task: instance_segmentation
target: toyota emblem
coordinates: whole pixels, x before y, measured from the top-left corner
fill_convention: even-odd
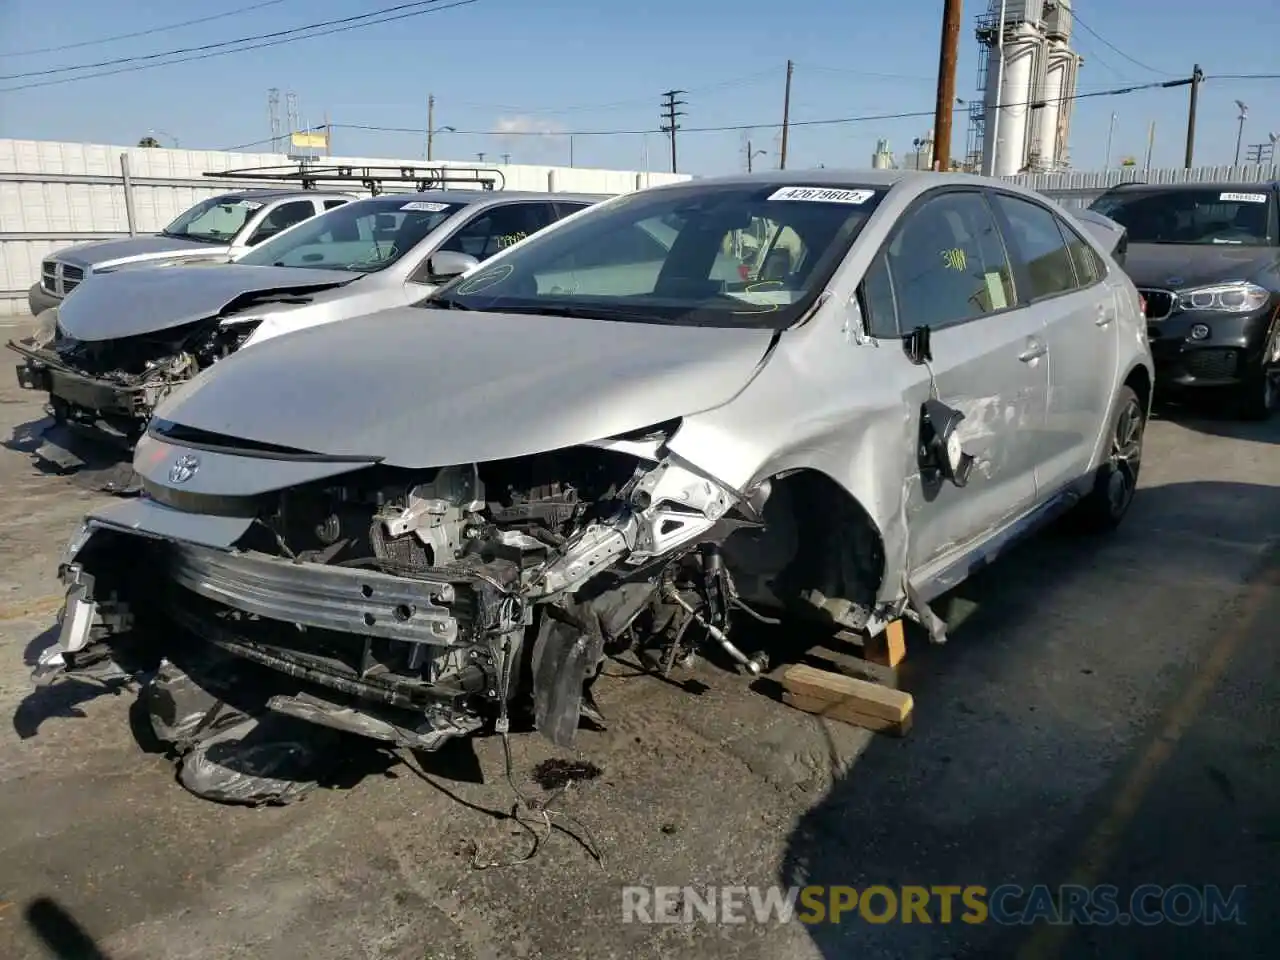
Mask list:
[[[200,462],[198,457],[190,454],[183,454],[176,459],[170,469],[168,476],[171,483],[182,484],[188,481],[197,472]]]

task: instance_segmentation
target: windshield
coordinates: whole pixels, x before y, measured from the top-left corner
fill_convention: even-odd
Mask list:
[[[463,205],[402,197],[382,197],[349,203],[315,217],[262,244],[239,260],[240,264],[368,272],[386,269],[406,254]]]
[[[1177,188],[1157,191],[1142,189],[1122,190],[1100,197],[1089,208],[1118,222],[1127,228],[1131,243],[1207,245],[1211,244],[1266,245],[1271,242],[1273,233],[1272,203],[1269,193],[1261,191]]]
[[[263,202],[224,196],[208,198],[184,212],[161,231],[162,235],[206,242],[217,242],[229,244],[250,217],[263,207]]]
[[[608,319],[724,326],[788,327],[813,303],[883,194],[873,189],[727,184],[683,186],[638,192],[593,210],[535,237],[473,273],[448,285],[422,304],[493,311],[580,315]]]

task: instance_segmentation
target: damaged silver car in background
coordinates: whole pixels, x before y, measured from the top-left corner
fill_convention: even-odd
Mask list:
[[[607,655],[629,649],[666,672],[706,645],[754,676],[769,667],[763,651],[742,646],[739,615],[875,634],[903,616],[946,638],[931,602],[1016,539],[1072,506],[1091,527],[1119,524],[1135,495],[1152,384],[1151,362],[1135,289],[1102,246],[1062,208],[1013,185],[955,174],[811,171],[692,181],[614,198],[512,247],[418,305],[298,332],[228,357],[161,406],[134,456],[145,496],[94,510],[68,547],[59,570],[68,590],[59,642],[42,657],[35,680],[127,674],[142,678],[158,734],[176,745],[184,785],[203,796],[252,802],[288,800],[300,788],[280,771],[299,756],[299,725],[318,737],[355,734],[422,751],[486,727],[506,736],[514,721],[570,747],[581,722],[603,720],[591,686]]]

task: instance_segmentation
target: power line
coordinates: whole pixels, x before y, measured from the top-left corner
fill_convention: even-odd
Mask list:
[[[480,103],[469,101],[449,101],[460,106],[508,111],[523,114],[536,114],[559,115],[651,103],[651,98],[645,97],[604,103],[586,104],[558,108],[530,107],[507,104]],[[687,93],[702,94],[723,89],[746,86],[767,79],[773,79],[776,70],[764,70],[698,87],[688,89]]]
[[[479,0],[455,0],[446,4],[441,0],[425,0],[426,3],[443,5],[415,10],[361,23],[351,23],[302,36],[293,36],[261,42],[228,50],[218,50],[207,53],[179,58],[161,63],[143,63],[77,76],[38,81],[17,86],[0,88],[0,93],[5,93],[102,77],[202,60],[284,44],[359,29],[373,25],[387,23],[442,11],[474,3]],[[409,6],[423,6],[420,2]]]
[[[1170,81],[1156,81],[1078,93],[1064,97],[994,104],[993,109],[1046,105],[1109,96],[1118,96],[1155,89],[1163,89],[1190,84],[1189,77]],[[642,129],[610,129],[557,131],[553,132],[531,131],[455,129],[450,134],[489,137],[531,136],[542,137],[639,136],[666,132],[658,128]],[[790,126],[824,126],[930,117],[935,116],[935,109],[806,120],[789,120]],[[682,133],[739,132],[761,129],[781,129],[780,122],[754,122],[711,126],[679,127]],[[374,132],[422,135],[422,127],[395,127],[349,123],[331,123],[328,128]],[[1278,80],[1280,74],[1239,74],[1241,75],[1205,76],[1204,80]],[[225,149],[229,151],[267,143],[271,140],[260,140]],[[953,109],[957,112],[967,110],[965,106],[958,105]],[[325,126],[312,128],[318,131]]]
[[[57,46],[19,51],[0,53],[0,56],[9,57],[30,56],[106,44],[122,40],[140,37],[205,23],[279,4],[286,0],[264,0],[264,1],[224,12],[178,23],[155,27],[143,30]]]
[[[1071,15],[1074,23],[1079,24],[1083,29],[1100,42],[1125,59],[1139,67],[1150,72],[1167,76],[1176,76],[1176,74],[1154,68],[1136,59],[1114,45],[1099,34],[1080,18],[1073,9]]]
[[[50,75],[162,59],[168,57],[219,49],[245,43],[286,36],[297,33],[342,24],[348,24],[412,8],[428,6],[441,2],[441,0],[414,0],[362,14],[224,41],[142,55],[118,58],[90,63],[31,71],[9,75],[0,75],[0,80],[11,80]]]

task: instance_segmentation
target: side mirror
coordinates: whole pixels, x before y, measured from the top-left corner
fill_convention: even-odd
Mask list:
[[[923,365],[932,361],[930,329],[928,326],[919,326],[912,329],[903,339],[903,346],[910,362],[916,365]]]
[[[452,251],[438,251],[429,258],[427,266],[428,277],[433,282],[442,282],[462,275],[479,266],[481,262],[475,257],[464,253]]]

